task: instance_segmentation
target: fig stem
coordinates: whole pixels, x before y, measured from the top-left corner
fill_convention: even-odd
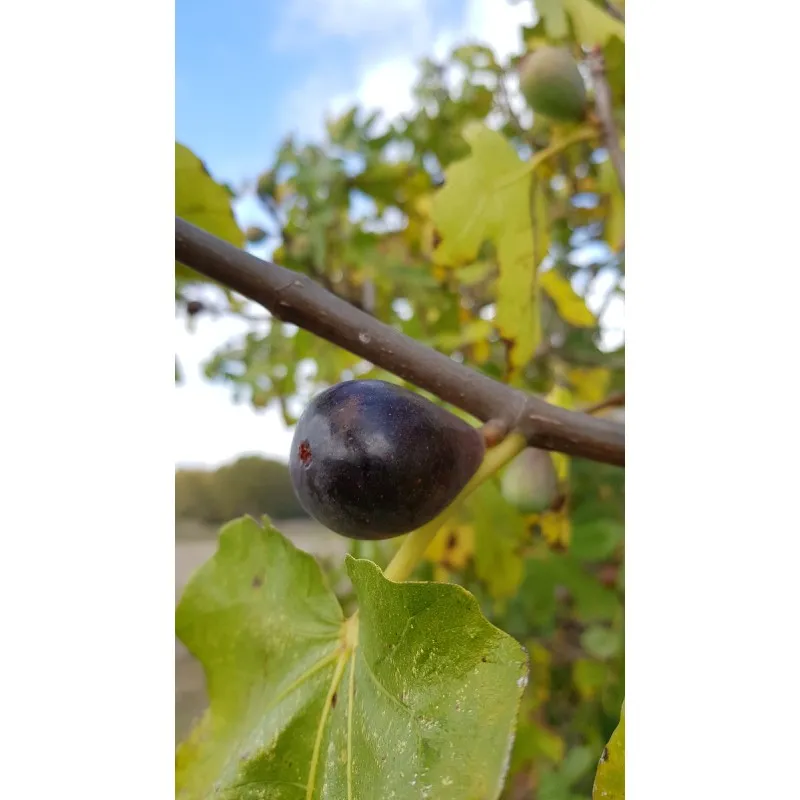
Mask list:
[[[509,462],[527,446],[525,437],[517,433],[512,433],[495,447],[487,451],[481,464],[469,482],[450,505],[430,522],[407,535],[402,544],[384,571],[384,576],[391,581],[400,582],[407,580],[421,559],[434,537],[467,497],[485,481]]]

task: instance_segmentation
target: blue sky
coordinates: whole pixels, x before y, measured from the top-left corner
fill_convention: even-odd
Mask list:
[[[268,164],[279,140],[291,130],[307,138],[317,135],[327,110],[344,108],[348,100],[360,99],[372,105],[385,105],[392,112],[411,86],[414,59],[439,52],[468,35],[488,39],[506,51],[518,45],[518,23],[534,18],[530,0],[513,7],[504,0],[296,0],[281,2],[272,0],[176,0],[176,138],[200,154],[219,176],[232,181],[250,177]]]
[[[512,5],[505,0],[236,0],[176,0],[176,138],[202,158],[215,178],[237,184],[255,177],[271,163],[280,140],[290,132],[306,140],[320,138],[326,114],[345,111],[354,101],[392,117],[408,108],[418,60],[425,56],[444,56],[453,45],[476,39],[492,46],[501,57],[520,50],[519,28],[535,19],[531,0]],[[233,405],[229,388],[210,384],[199,375],[203,359],[228,339],[238,337],[247,328],[233,320],[203,321],[191,335],[182,320],[176,320],[175,347],[187,380],[176,391],[176,464],[215,466],[249,451],[286,459],[292,436],[274,410],[256,412],[248,407]],[[238,202],[236,210],[242,224],[258,223],[262,217],[253,201]]]

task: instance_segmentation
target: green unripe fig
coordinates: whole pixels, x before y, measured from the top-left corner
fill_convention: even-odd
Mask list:
[[[580,121],[585,115],[587,97],[585,84],[576,62],[568,50],[560,47],[543,46],[539,48],[525,58],[519,67],[520,88],[527,102],[532,110],[555,121],[570,122]]]
[[[541,513],[549,509],[557,499],[559,486],[557,477],[550,453],[536,448],[526,448],[507,467],[502,477],[501,484],[502,493],[507,502],[525,514]]]

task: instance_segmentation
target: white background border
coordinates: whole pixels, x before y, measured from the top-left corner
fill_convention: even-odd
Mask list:
[[[3,797],[34,798],[77,792],[83,798],[152,800],[173,797],[174,694],[173,383],[174,12],[168,3],[144,0],[134,6],[100,2],[6,4],[0,12],[2,198],[0,220],[2,391],[0,458],[5,468],[0,497],[0,667]],[[798,537],[798,423],[795,384],[800,361],[800,260],[794,239],[799,221],[795,54],[798,11],[792,4],[649,3],[630,1],[627,10],[627,566],[627,735],[629,800],[798,797]]]

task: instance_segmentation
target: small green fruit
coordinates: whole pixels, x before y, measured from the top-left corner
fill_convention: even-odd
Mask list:
[[[586,87],[576,62],[565,48],[545,46],[539,48],[525,58],[520,67],[520,88],[529,105],[533,111],[557,121],[576,122],[584,118],[586,107]]]
[[[504,472],[501,483],[502,494],[507,501],[524,514],[541,513],[552,507],[558,495],[558,481],[550,453],[536,448],[526,448],[511,462]]]

